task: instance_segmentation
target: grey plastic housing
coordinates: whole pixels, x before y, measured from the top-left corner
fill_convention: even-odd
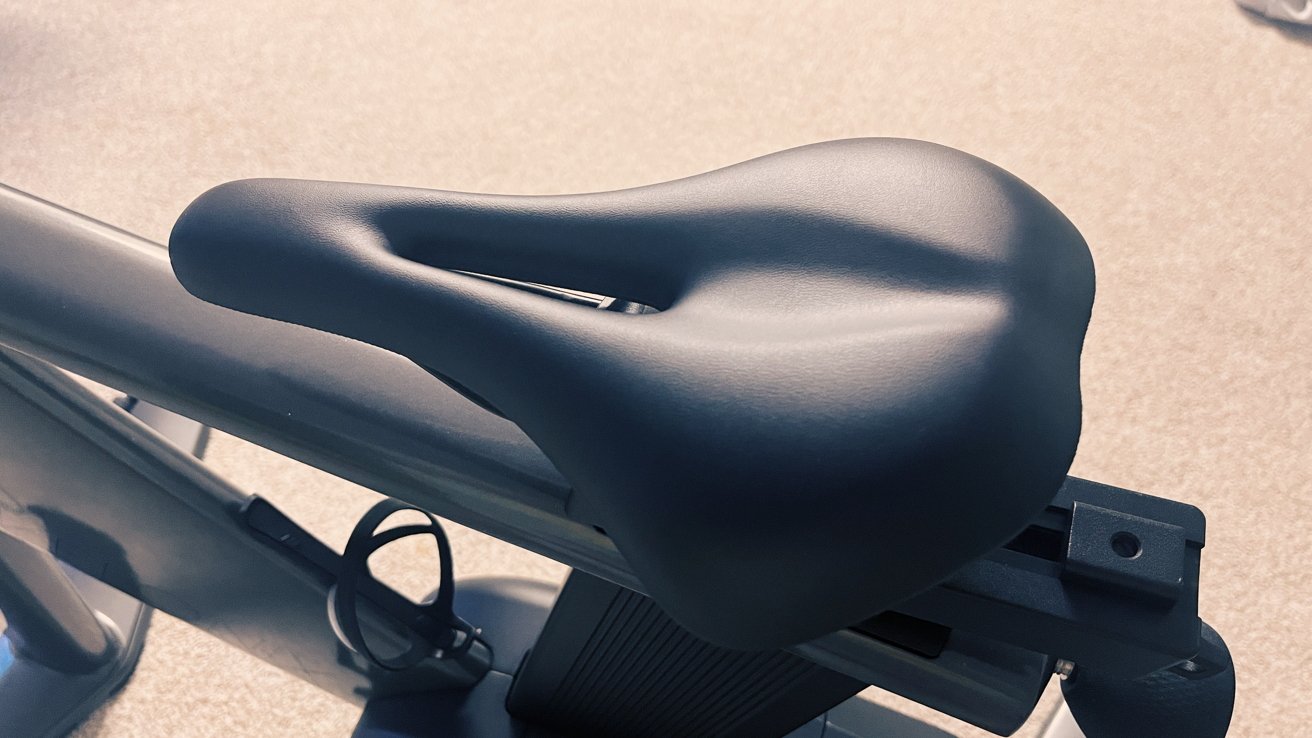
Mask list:
[[[170,239],[173,269],[189,292],[223,306],[352,337],[402,354],[454,383],[520,426],[571,484],[570,514],[607,532],[649,594],[686,628],[714,643],[743,649],[796,644],[857,622],[935,583],[1011,537],[1052,498],[1072,460],[1080,429],[1079,356],[1093,297],[1092,260],[1077,230],[1051,203],[1009,173],[957,150],[913,140],[861,139],[802,147],[687,179],[619,192],[549,197],[498,196],[323,182],[255,180],[225,184],[199,197],[180,218]],[[637,315],[597,310],[514,289],[453,270],[530,281],[628,299],[661,311]]]

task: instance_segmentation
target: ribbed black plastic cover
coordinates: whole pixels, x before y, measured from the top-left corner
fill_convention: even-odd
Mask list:
[[[571,575],[537,643],[520,668],[508,700],[508,709],[517,717],[570,734],[642,736],[766,736],[786,734],[861,690],[866,685],[783,651],[737,651],[709,644],[678,625],[647,597],[576,571]]]

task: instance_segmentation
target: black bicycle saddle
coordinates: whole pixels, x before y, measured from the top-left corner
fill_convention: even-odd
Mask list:
[[[605,529],[651,596],[685,627],[714,642],[745,649],[795,644],[862,620],[941,580],[1018,532],[1053,497],[1072,460],[1080,430],[1079,356],[1095,290],[1091,258],[1080,234],[1053,205],[1014,176],[975,157],[941,146],[909,140],[861,139],[801,147],[678,181],[616,192],[563,196],[501,196],[314,181],[252,180],[224,184],[202,195],[181,215],[170,238],[174,271],[189,291],[210,302],[355,338],[409,357],[521,427],[573,486],[570,516]],[[540,283],[621,298],[656,310],[617,312],[554,299],[463,272]]]

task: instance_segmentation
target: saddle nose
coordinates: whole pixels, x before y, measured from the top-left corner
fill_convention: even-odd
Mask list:
[[[546,197],[497,196],[322,182],[255,180],[225,184],[198,198],[179,219],[170,242],[175,273],[189,291],[210,302],[347,336],[403,354],[466,390],[524,429],[572,484],[571,516],[606,530],[656,603],[702,638],[736,648],[769,648],[801,642],[864,619],[935,583],[1017,533],[1056,491],[1072,460],[1080,428],[1079,356],[1093,298],[1092,258],[1074,226],[1037,192],[1001,169],[950,148],[907,140],[865,139],[801,147],[683,180],[618,192]],[[640,315],[600,310],[516,289],[465,272],[614,296],[652,307]]]

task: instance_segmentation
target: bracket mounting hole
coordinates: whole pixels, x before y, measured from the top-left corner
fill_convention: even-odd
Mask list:
[[[1110,541],[1113,551],[1119,556],[1126,559],[1133,559],[1138,557],[1142,552],[1142,546],[1138,537],[1131,533],[1123,531],[1117,533],[1112,536]]]

